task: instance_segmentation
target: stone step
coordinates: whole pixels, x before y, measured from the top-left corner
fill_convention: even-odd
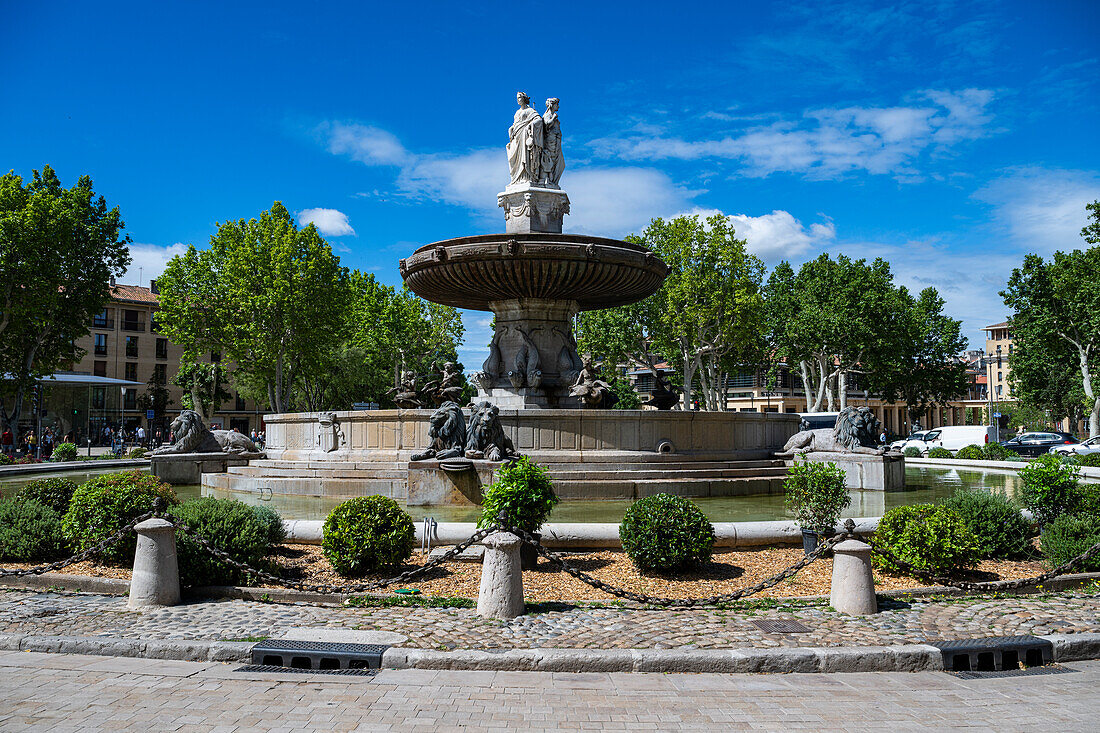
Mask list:
[[[555,481],[555,493],[562,499],[580,498],[597,499],[636,499],[660,493],[665,493],[694,498],[774,494],[783,493],[783,476],[769,477],[719,478],[714,479],[692,478],[675,479],[667,478],[630,481],[591,481],[583,480]]]
[[[550,469],[550,475],[557,481],[578,481],[582,480],[593,481],[610,480],[627,481],[677,479],[706,479],[772,477],[784,477],[788,474],[785,466],[761,468],[739,468],[683,469],[669,470],[662,468],[641,468],[626,470],[601,471],[597,470],[562,470]]]

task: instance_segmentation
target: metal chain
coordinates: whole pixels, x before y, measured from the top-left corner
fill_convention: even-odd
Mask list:
[[[1041,584],[1056,577],[1067,573],[1075,567],[1100,554],[1100,541],[1079,555],[1051,570],[1030,578],[980,582],[958,581],[920,569],[899,558],[889,550],[868,539],[863,540],[871,546],[872,550],[890,562],[901,571],[926,581],[970,591],[990,591],[1013,590]]]
[[[528,544],[535,548],[539,555],[547,559],[568,574],[597,589],[614,596],[645,604],[667,607],[685,607],[718,605],[734,601],[756,594],[785,580],[819,559],[837,544],[849,537],[849,532],[843,532],[819,544],[817,548],[793,565],[765,579],[750,587],[729,593],[700,598],[672,598],[651,596],[631,591],[602,581],[569,564],[564,557],[543,547],[538,539],[528,532],[515,528],[501,530],[515,534]]]
[[[149,512],[134,519],[111,535],[98,543],[71,557],[31,568],[16,570],[0,568],[0,577],[12,577],[37,575],[58,570],[89,559],[101,553],[109,547],[122,541],[137,525],[146,520],[157,516],[157,512]]]

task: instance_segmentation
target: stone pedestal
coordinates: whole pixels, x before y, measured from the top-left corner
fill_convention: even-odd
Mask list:
[[[135,526],[138,535],[128,605],[132,608],[177,605],[180,600],[180,590],[174,526],[168,521],[161,519],[150,519]]]
[[[848,539],[835,546],[831,587],[830,604],[838,611],[852,615],[865,615],[877,613],[877,603],[871,565],[871,546],[858,540]]]
[[[525,185],[514,187],[510,186],[503,192],[498,194],[498,206],[504,209],[506,233],[562,233],[564,215],[569,213],[570,202],[566,193],[560,189]]]
[[[861,490],[884,491],[905,490],[905,470],[904,457],[899,455],[876,455],[834,452],[820,452],[814,451],[801,456],[798,460],[822,463],[834,463],[845,472],[845,488]],[[794,461],[788,460],[786,464],[791,465]]]
[[[521,539],[511,533],[499,532],[486,538],[483,542],[486,548],[482,566],[477,613],[480,617],[508,620],[524,614],[523,588],[520,551]]]
[[[162,480],[173,485],[197,485],[201,483],[201,476],[205,473],[224,473],[228,466],[246,466],[250,459],[222,452],[212,453],[164,454],[150,456],[150,472]]]
[[[500,464],[487,461],[469,461],[467,470],[462,471],[444,468],[447,461],[427,460],[408,462],[408,488],[406,504],[410,506],[438,505],[461,506],[481,505],[483,487],[492,483],[495,478],[496,469]]]
[[[582,367],[572,333],[572,320],[579,308],[576,301],[521,298],[510,300],[490,301],[489,305],[495,316],[495,332],[488,357],[474,379],[479,389],[479,398],[491,401],[501,409],[580,407],[579,400],[568,396],[569,389]]]

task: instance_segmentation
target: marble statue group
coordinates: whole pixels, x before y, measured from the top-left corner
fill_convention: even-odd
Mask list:
[[[507,147],[507,154],[510,170],[510,186],[529,185],[557,189],[564,167],[561,130],[558,114],[559,98],[546,99],[546,112],[541,115],[530,106],[530,96],[520,91],[517,95],[518,109],[514,116],[514,121],[509,130],[509,141]]]

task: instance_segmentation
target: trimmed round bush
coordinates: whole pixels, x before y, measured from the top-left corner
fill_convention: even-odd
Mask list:
[[[256,515],[259,521],[265,526],[268,544],[273,547],[282,544],[286,539],[286,531],[281,516],[273,509],[267,506],[255,505],[250,507]]]
[[[131,450],[128,455],[128,458],[132,459],[136,459],[143,458],[147,453],[146,449],[138,447]]]
[[[960,449],[957,453],[955,457],[962,460],[982,460],[984,457],[984,453],[982,447],[975,444],[971,444]]]
[[[1005,461],[1020,457],[1017,453],[995,442],[989,442],[982,448],[983,459],[988,460],[996,460]]]
[[[1092,514],[1061,515],[1045,528],[1041,536],[1041,550],[1051,568],[1056,567],[1078,556],[1100,541],[1100,516]],[[1100,555],[1094,557],[1074,568],[1072,572],[1100,571]]]
[[[938,446],[929,450],[927,457],[937,459],[949,459],[954,457],[950,450]]]
[[[850,505],[852,499],[845,486],[845,473],[834,463],[823,463],[807,461],[797,461],[790,467],[784,485],[786,507],[795,513],[799,526],[827,534],[832,533],[838,522],[842,511]]]
[[[78,449],[76,444],[64,442],[57,445],[54,449],[51,457],[53,461],[58,462],[76,461],[78,457]]]
[[[172,488],[152,475],[136,471],[98,475],[78,487],[62,520],[62,532],[74,549],[82,551],[109,537],[134,519],[150,511],[163,510],[178,503]],[[136,544],[136,535],[131,533],[119,542],[104,550],[99,556],[107,563],[131,564]]]
[[[1100,468],[1100,453],[1090,453],[1088,454],[1078,454],[1073,457],[1075,463],[1080,466],[1087,467],[1095,467]]]
[[[78,484],[70,479],[59,477],[49,477],[27,483],[20,489],[17,496],[21,500],[33,501],[48,507],[62,515],[68,510],[70,503]]]
[[[203,538],[238,561],[257,567],[270,550],[269,528],[254,509],[240,501],[207,497],[185,502],[173,510],[174,515]],[[248,581],[248,574],[222,561],[183,532],[177,530],[177,551],[181,584],[189,586],[227,585],[243,584]]]
[[[942,506],[959,517],[977,540],[979,552],[982,558],[1012,558],[1027,555],[1031,550],[1031,524],[1023,518],[1017,505],[1003,495],[983,490],[958,490]]]
[[[393,499],[378,495],[352,498],[335,507],[324,522],[322,550],[336,572],[344,576],[356,576],[395,568],[410,558],[415,542],[415,530],[411,518]]]
[[[905,457],[915,458],[919,458],[921,455],[921,451],[917,447],[913,446],[909,446],[904,449],[903,453]]]
[[[504,464],[498,469],[496,481],[484,489],[482,502],[483,510],[478,526],[485,527],[497,524],[508,527],[513,527],[533,533],[538,531],[559,501],[553,490],[553,484],[548,471],[524,456]]]
[[[682,497],[662,493],[637,500],[629,507],[619,528],[619,534],[623,548],[639,571],[661,573],[690,568],[709,561],[715,540],[714,528],[702,511],[691,501]]]
[[[0,560],[26,562],[53,560],[67,555],[67,545],[60,528],[61,515],[50,507],[32,500],[10,500],[0,502]]]
[[[887,511],[880,522],[874,538],[875,543],[918,570],[935,573],[946,573],[972,564],[980,558],[979,542],[961,518],[947,508],[930,504],[899,506]],[[875,553],[873,557],[877,565],[887,570],[902,571],[902,569],[881,554]]]
[[[1018,499],[1022,506],[1032,512],[1035,519],[1041,526],[1048,524],[1063,514],[1071,514],[1079,512],[1085,502],[1086,492],[1081,490],[1078,480],[1078,466],[1063,461],[1060,456],[1048,453],[1041,456],[1017,472],[1023,483]]]

